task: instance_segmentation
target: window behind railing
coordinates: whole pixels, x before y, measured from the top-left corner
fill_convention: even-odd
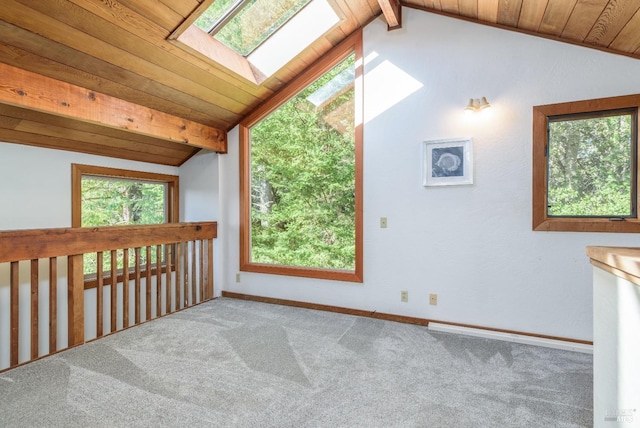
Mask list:
[[[72,227],[92,227],[160,224],[174,222],[178,219],[178,176],[84,165],[72,164],[73,210]],[[84,274],[90,276],[96,274],[97,264],[97,253],[84,255]],[[111,254],[106,252],[103,259],[103,268],[107,271],[111,271]],[[150,264],[155,265],[158,258],[158,252],[155,247],[151,250]],[[159,253],[161,262],[165,264],[166,252],[164,248]],[[123,270],[123,258],[119,255],[116,268]],[[134,253],[128,255],[129,267],[135,263]],[[143,266],[147,265],[146,252],[142,257]]]

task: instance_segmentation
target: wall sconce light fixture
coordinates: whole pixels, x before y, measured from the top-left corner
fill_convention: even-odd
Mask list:
[[[486,98],[487,97],[483,97],[479,99],[469,99],[469,103],[468,104],[465,108],[465,112],[478,112],[491,107],[491,105]]]

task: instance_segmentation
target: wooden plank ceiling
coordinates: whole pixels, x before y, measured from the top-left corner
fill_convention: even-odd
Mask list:
[[[407,0],[402,4],[420,9],[444,14],[490,25],[595,48],[640,59],[640,1],[636,0]]]
[[[3,0],[0,10],[0,62],[2,79],[0,83],[0,141],[64,149],[171,165],[180,165],[202,148],[223,152],[226,148],[226,132],[290,80],[351,33],[379,16],[385,7],[385,16],[402,21],[397,13],[396,0],[330,0],[343,19],[340,23],[274,75],[260,84],[253,83],[215,62],[180,47],[168,38],[204,0]],[[407,0],[399,2],[404,6],[583,45],[640,58],[640,0]]]

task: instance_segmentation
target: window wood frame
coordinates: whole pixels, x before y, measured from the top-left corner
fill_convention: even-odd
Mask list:
[[[603,217],[571,217],[549,216],[547,212],[548,174],[547,160],[548,146],[548,122],[550,117],[585,114],[591,114],[595,116],[601,112],[629,109],[636,109],[636,122],[634,126],[636,131],[634,153],[635,154],[636,182],[631,184],[636,190],[636,212],[640,207],[640,195],[636,189],[640,189],[640,174],[638,158],[638,137],[637,132],[639,123],[640,95],[629,95],[625,96],[613,97],[537,106],[533,106],[533,145],[532,194],[532,228],[536,231],[602,232],[627,233],[635,233],[640,232],[640,218],[637,213],[635,217],[624,218],[616,217],[609,218]]]
[[[363,134],[362,81],[363,73],[362,50],[362,31],[358,30],[335,47],[249,115],[239,124],[240,162],[240,271],[354,282],[363,282],[363,235],[362,231],[363,201]],[[259,122],[305,88],[311,84],[348,56],[355,53],[355,58],[355,195],[355,269],[351,271],[266,264],[251,262],[251,200],[250,128]]]
[[[177,223],[179,220],[179,177],[172,175],[104,167],[78,164],[72,164],[72,193],[71,197],[72,207],[72,227],[82,227],[82,176],[91,176],[130,180],[153,182],[167,184],[167,192],[166,223]]]

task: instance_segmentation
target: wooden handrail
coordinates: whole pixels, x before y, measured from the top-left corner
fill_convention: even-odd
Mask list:
[[[203,223],[176,223],[157,225],[125,226],[94,227],[88,228],[67,228],[0,231],[0,263],[21,260],[26,260],[113,250],[114,249],[142,247],[205,239],[211,239],[217,237],[217,222],[205,222]]]

